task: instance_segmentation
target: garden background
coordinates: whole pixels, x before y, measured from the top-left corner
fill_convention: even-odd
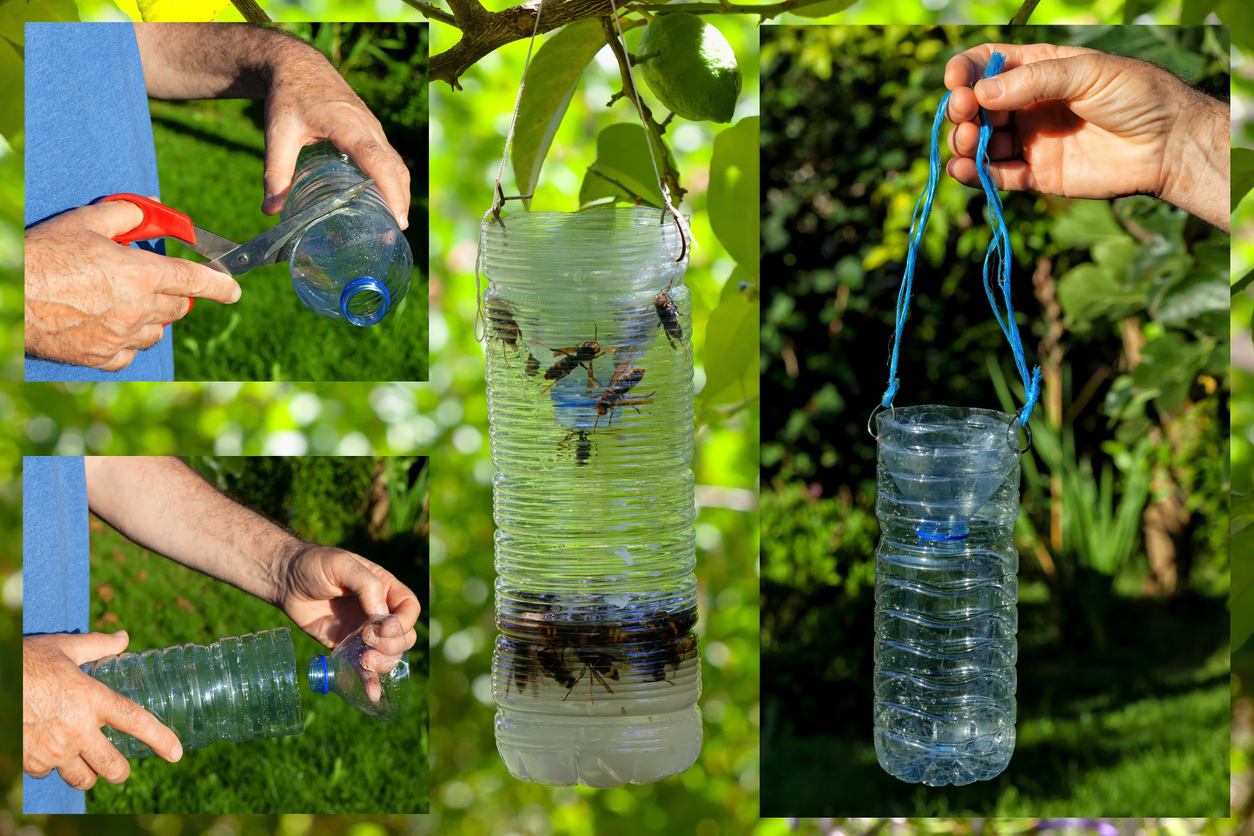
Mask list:
[[[874,514],[874,445],[865,425],[886,384],[886,356],[912,210],[927,178],[927,144],[948,58],[985,41],[1077,43],[1160,62],[1203,90],[1226,98],[1230,57],[1225,30],[1217,28],[991,27],[775,27],[763,30],[763,273],[777,278],[766,284],[762,342],[767,431],[762,452],[764,551],[762,637],[764,814],[978,815],[1226,814],[1228,807],[1229,632],[1227,538],[1228,236],[1149,197],[1077,202],[1021,192],[1004,195],[1014,254],[1014,302],[1029,361],[1044,367],[1043,397],[1032,417],[1034,451],[1023,459],[1023,496],[1015,538],[1020,557],[1018,740],[1010,767],[996,779],[963,787],[930,788],[898,782],[878,766],[872,740],[873,553],[879,530]],[[989,237],[982,194],[942,174],[916,277],[914,298],[901,349],[899,405],[935,403],[1015,410],[1023,395],[1004,337],[991,316],[979,277]]]

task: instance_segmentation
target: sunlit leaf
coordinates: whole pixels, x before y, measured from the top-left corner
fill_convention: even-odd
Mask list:
[[[586,19],[564,27],[537,50],[529,68],[520,106],[513,143],[512,163],[519,194],[533,194],[542,166],[553,138],[566,112],[583,70],[606,42],[598,20]]]
[[[1239,497],[1233,495],[1232,500],[1230,538],[1231,583],[1230,603],[1231,617],[1231,648],[1240,648],[1254,633],[1254,495]]]
[[[615,123],[601,131],[597,139],[597,160],[585,176],[580,193],[580,205],[586,205],[601,198],[612,197],[629,202],[642,198],[659,208],[664,204],[645,138],[645,131],[641,126],[627,123]],[[659,152],[657,161],[660,169],[663,161]]]
[[[843,11],[852,5],[857,0],[823,0],[825,1],[790,10],[793,14],[803,17],[814,18],[836,14]]]
[[[229,4],[229,0],[139,0],[138,5],[143,21],[211,21]]]
[[[750,302],[744,294],[738,294],[724,299],[711,313],[707,325],[705,349],[702,360],[706,375],[706,384],[699,397],[706,405],[739,401],[756,394],[757,369],[759,350],[758,338],[760,305],[757,301]],[[753,382],[746,381],[746,376],[752,376]]]
[[[36,21],[49,22],[76,22],[80,21],[78,10],[74,0],[32,0],[26,4],[26,19],[30,22]],[[16,1],[11,5],[17,5]]]
[[[750,117],[721,132],[714,140],[710,169],[710,178],[707,204],[712,229],[729,254],[739,263],[756,272],[759,256],[759,117]]]
[[[1254,187],[1254,150],[1234,147],[1231,151],[1231,210],[1235,211],[1242,198]]]
[[[1220,0],[1183,0],[1180,25],[1199,25],[1203,23],[1207,15],[1218,7]]]

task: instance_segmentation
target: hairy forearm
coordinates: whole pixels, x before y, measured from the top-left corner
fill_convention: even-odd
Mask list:
[[[1174,133],[1172,144],[1168,151],[1169,174],[1161,198],[1226,231],[1230,231],[1230,113],[1228,104],[1189,89],[1183,99],[1180,126]]]
[[[86,464],[88,499],[90,509],[138,544],[186,566],[223,581],[271,603],[277,603],[283,571],[290,559],[306,545],[288,532],[259,515],[224,496],[180,460],[170,457],[87,457]]]
[[[276,30],[244,24],[135,23],[135,28],[148,95],[157,99],[264,98],[277,65],[295,54],[311,59],[321,59],[321,54],[305,43]]]

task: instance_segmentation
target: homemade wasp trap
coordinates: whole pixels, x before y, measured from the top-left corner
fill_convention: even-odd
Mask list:
[[[511,774],[535,782],[605,787],[658,780],[685,770],[695,761],[701,747],[700,667],[693,627],[697,619],[693,520],[693,367],[689,323],[690,292],[683,282],[686,250],[678,224],[661,225],[657,208],[597,208],[577,213],[528,213],[482,224],[480,245],[486,339],[488,406],[495,477],[497,642],[493,668],[497,746]]]
[[[881,768],[902,780],[932,785],[965,784],[994,777],[1007,767],[1015,746],[1017,630],[1017,556],[1012,534],[1019,511],[1020,426],[1032,437],[1027,423],[1039,394],[1040,367],[1029,376],[1010,302],[1010,245],[1002,215],[1000,198],[988,174],[987,144],[992,130],[982,109],[977,166],[986,192],[994,239],[985,262],[984,286],[996,317],[1010,344],[1025,389],[1025,405],[1015,415],[984,409],[931,405],[895,408],[897,356],[911,296],[915,258],[935,193],[940,160],[937,142],[949,95],[937,110],[932,135],[931,174],[915,211],[906,266],[899,295],[887,390],[867,425],[877,442],[877,514],[882,531],[876,554],[874,677],[874,742]],[[994,53],[985,76],[1000,72],[1003,57]],[[1005,316],[999,308],[993,284],[1003,293]]]

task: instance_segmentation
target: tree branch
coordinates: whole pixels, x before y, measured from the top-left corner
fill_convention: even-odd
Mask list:
[[[500,12],[489,12],[476,0],[448,0],[457,26],[463,33],[460,41],[448,50],[431,58],[430,75],[432,80],[448,82],[454,89],[460,89],[457,79],[471,66],[488,54],[511,42],[531,37],[540,0],[530,0]],[[544,12],[540,20],[538,32],[545,33],[582,19],[604,16],[611,13],[610,0],[545,0]]]
[[[245,19],[248,23],[260,23],[271,22],[271,18],[260,7],[254,0],[232,0],[232,3]]]
[[[456,28],[457,26],[455,19],[452,15],[422,0],[402,0],[407,4],[416,9],[426,18],[432,20],[436,20]]]
[[[640,97],[632,76],[629,61],[623,45],[618,39],[613,17],[607,16],[601,18],[601,23],[607,42],[618,63],[623,84],[624,97],[636,105],[646,132],[646,141],[652,144],[662,157],[661,164],[662,175],[669,189],[674,204],[680,203],[687,192],[679,185],[678,173],[673,167],[661,139],[662,129],[653,118],[651,111]]]
[[[1038,4],[1040,0],[1024,0],[1023,4],[1010,21],[1010,25],[1022,25],[1027,24],[1028,20]]]

